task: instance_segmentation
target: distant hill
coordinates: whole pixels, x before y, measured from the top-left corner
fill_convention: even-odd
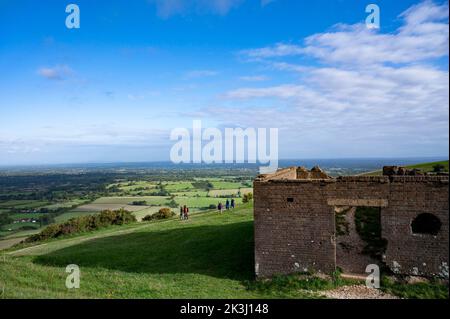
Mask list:
[[[444,167],[444,172],[449,172],[449,160],[445,160],[447,161],[440,161],[434,162],[422,163],[411,165],[406,166],[404,167],[411,169],[415,169],[413,168],[419,169],[424,172],[433,172],[434,168],[434,166],[439,165],[443,165]],[[382,175],[382,171],[380,169],[379,171],[375,171],[362,174],[360,175],[367,176],[375,176]]]

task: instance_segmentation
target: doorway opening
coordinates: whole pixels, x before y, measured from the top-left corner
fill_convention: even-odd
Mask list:
[[[381,207],[351,206],[334,206],[335,217],[336,253],[336,266],[340,268],[344,273],[364,274],[367,266],[370,264],[376,264],[381,266],[382,256],[386,248],[387,241],[382,238],[381,225]]]

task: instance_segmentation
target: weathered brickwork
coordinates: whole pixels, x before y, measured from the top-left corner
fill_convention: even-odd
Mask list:
[[[448,277],[448,252],[449,236],[448,180],[448,176],[353,176],[336,178],[324,178],[321,174],[311,173],[307,179],[301,179],[305,172],[296,168],[288,168],[280,171],[273,175],[262,175],[254,181],[255,253],[255,270],[257,275],[261,277],[305,271],[319,271],[329,273],[336,269],[336,237],[335,210],[336,206],[358,206],[381,207],[381,219],[382,237],[387,240],[387,247],[381,261],[395,272],[402,274]],[[413,234],[411,227],[412,221],[421,213],[431,213],[441,221],[441,227],[437,235],[423,234]],[[351,271],[363,271],[361,258],[355,257],[359,262]]]

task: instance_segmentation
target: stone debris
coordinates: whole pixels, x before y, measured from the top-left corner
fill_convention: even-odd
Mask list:
[[[399,299],[398,297],[383,292],[379,289],[369,288],[364,285],[351,285],[349,286],[344,286],[331,290],[326,291],[321,293],[325,297],[333,299]]]

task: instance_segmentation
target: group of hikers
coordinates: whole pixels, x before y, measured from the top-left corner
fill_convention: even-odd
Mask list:
[[[235,200],[233,199],[231,199],[231,201],[227,199],[225,205],[224,205],[220,202],[217,207],[220,213],[221,213],[224,211],[224,207],[227,210],[234,209],[235,207]]]
[[[226,209],[227,210],[234,209],[235,207],[235,200],[233,199],[231,199],[231,201],[227,199],[225,205],[222,204],[222,202],[219,202],[217,206],[219,213],[224,213],[222,212]],[[180,206],[180,220],[188,220],[189,218],[189,209],[185,204],[184,206]]]
[[[185,204],[184,206],[180,206],[180,218],[181,220],[185,220],[189,219],[189,209]]]

